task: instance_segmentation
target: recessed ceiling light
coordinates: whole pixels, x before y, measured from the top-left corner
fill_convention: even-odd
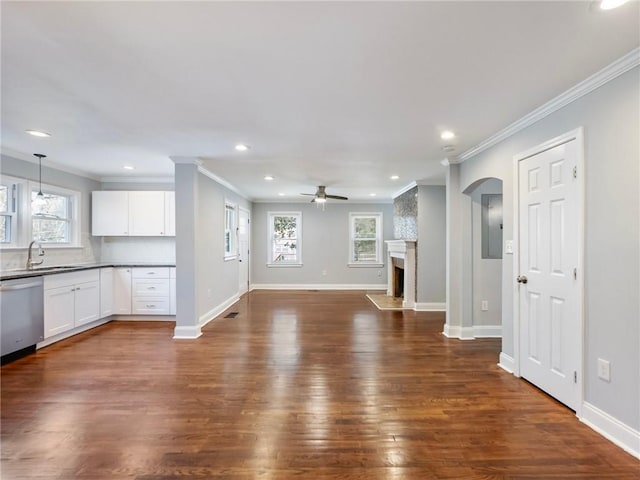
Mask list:
[[[375,197],[376,195],[376,193],[371,193],[369,194],[371,197]]]
[[[34,130],[26,130],[25,132],[33,136],[40,137],[49,137],[52,135],[50,134],[45,132]]]
[[[124,168],[122,169],[129,170],[134,170],[134,167],[132,166],[126,165],[122,167]]]
[[[281,193],[283,192],[277,194],[280,196],[285,196],[285,193]]]
[[[397,175],[393,175],[389,178],[392,180],[398,180],[399,178],[399,176]]]
[[[440,137],[441,135],[441,139],[445,140],[449,140],[455,138],[455,133],[451,131],[442,131]]]
[[[248,145],[242,144],[238,144],[233,148],[238,151],[245,151],[249,150],[250,147]]]
[[[603,10],[610,10],[618,7],[626,3],[629,0],[601,0],[600,4],[600,8]]]
[[[273,179],[275,178],[271,175],[266,175],[265,177],[264,175],[264,180],[269,181],[275,180]]]

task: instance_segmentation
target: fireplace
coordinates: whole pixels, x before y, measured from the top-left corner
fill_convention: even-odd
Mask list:
[[[402,240],[394,240],[390,241],[386,241],[388,254],[388,274],[387,295],[403,299],[402,303],[404,308],[414,308],[416,297],[416,241]]]

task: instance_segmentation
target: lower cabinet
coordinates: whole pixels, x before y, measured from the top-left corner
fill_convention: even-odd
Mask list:
[[[131,279],[131,268],[121,267],[113,268],[113,314],[131,314],[131,292],[132,288]]]
[[[159,267],[155,268],[132,268],[132,313],[144,315],[166,315],[170,314],[170,290],[169,267]]]
[[[76,272],[56,275],[44,276],[44,312],[45,338],[51,337],[58,334],[93,321],[100,318],[100,284],[98,270],[87,270],[89,271]]]

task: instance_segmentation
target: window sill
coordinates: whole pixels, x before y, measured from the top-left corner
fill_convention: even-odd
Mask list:
[[[349,263],[346,265],[350,268],[383,268],[385,264],[379,263]]]
[[[53,249],[80,249],[84,248],[83,245],[67,245],[45,244],[41,244],[42,250]],[[0,246],[0,251],[28,251],[28,246]]]
[[[299,263],[276,264],[269,263],[267,265],[268,268],[299,268],[303,266],[303,264]]]

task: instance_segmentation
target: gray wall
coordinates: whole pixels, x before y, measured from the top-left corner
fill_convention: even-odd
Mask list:
[[[251,227],[251,284],[262,284],[310,285],[314,284],[359,285],[386,285],[386,265],[378,268],[366,267],[348,267],[349,249],[349,212],[383,212],[383,240],[393,239],[393,204],[358,204],[347,202],[329,202],[326,205],[325,211],[310,203],[254,203]],[[267,267],[268,229],[268,212],[297,211],[302,212],[302,267]],[[383,259],[386,264],[386,249],[383,249]]]
[[[470,193],[472,210],[473,262],[472,276],[473,302],[472,309],[473,325],[489,325],[496,326],[502,324],[502,259],[482,259],[481,194],[502,194],[502,183],[496,179],[488,179],[479,185]],[[488,301],[489,311],[481,311],[481,304],[483,300]]]
[[[417,303],[444,303],[446,298],[445,282],[446,278],[446,191],[444,186],[425,186],[419,185],[417,191]]]
[[[640,247],[640,196],[639,192],[640,162],[639,136],[640,128],[640,68],[636,67],[592,92],[488,150],[461,164],[461,190],[478,179],[494,177],[503,179],[504,221],[504,240],[513,239],[513,156],[580,126],[584,127],[586,172],[580,172],[586,183],[585,254],[585,400],[635,429],[640,430]],[[513,295],[513,256],[505,255],[503,261],[503,304],[504,320],[511,322]],[[607,383],[597,378],[597,358],[611,361],[611,382]],[[511,330],[504,329],[503,352],[512,356],[514,338]]]
[[[67,263],[85,263],[100,260],[101,254],[99,239],[91,237],[90,208],[91,191],[100,189],[100,183],[91,179],[59,170],[46,166],[46,160],[43,161],[42,176],[43,183],[81,192],[80,217],[81,215],[80,238],[83,248],[69,249],[46,248],[45,265],[53,265]],[[1,155],[0,172],[4,175],[37,181],[39,177],[38,170],[38,164],[25,161],[8,156]],[[23,267],[26,261],[26,249],[2,251],[2,269],[9,269]]]

